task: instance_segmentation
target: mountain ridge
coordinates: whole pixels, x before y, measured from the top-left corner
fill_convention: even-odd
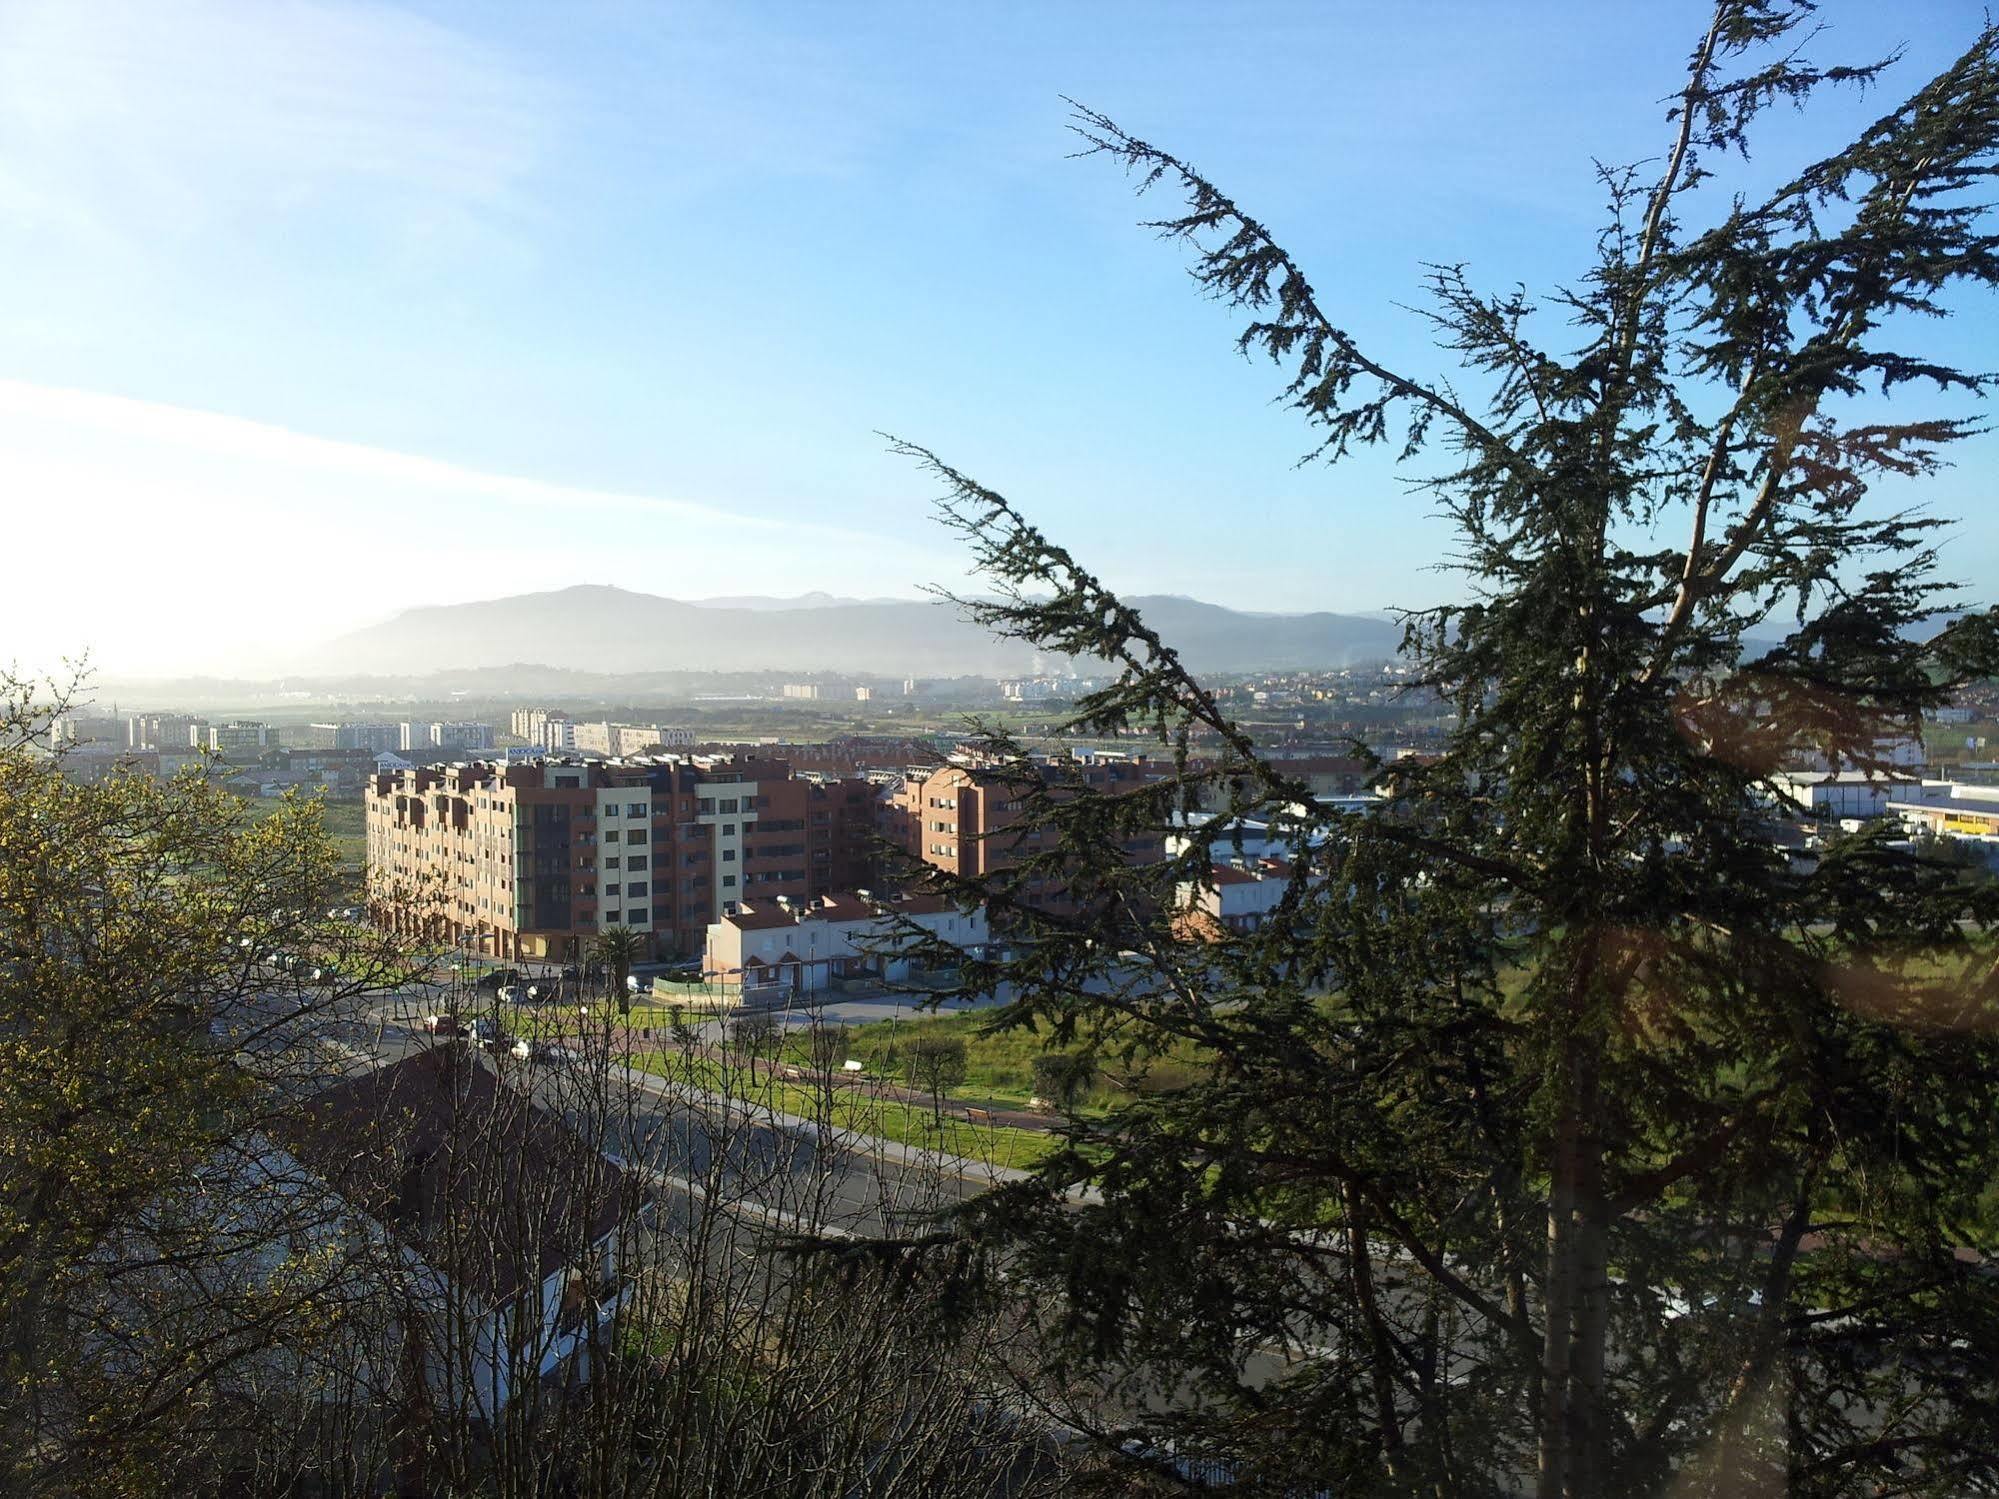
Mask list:
[[[696,603],[594,583],[458,604],[418,605],[312,648],[291,664],[294,672],[404,674],[423,669],[481,669],[526,660],[575,671],[780,670],[905,675],[1020,674],[1066,661],[1020,642],[997,639],[944,601],[852,600],[819,593],[786,600],[744,596]],[[1195,670],[1328,668],[1391,658],[1399,641],[1399,628],[1376,617],[1320,612],[1286,615],[1252,614],[1177,596],[1158,595],[1128,599]]]

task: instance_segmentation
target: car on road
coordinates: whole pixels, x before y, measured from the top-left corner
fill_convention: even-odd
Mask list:
[[[446,1013],[427,1015],[423,1021],[423,1028],[427,1034],[442,1037],[456,1036],[462,1033],[457,1015]]]
[[[497,996],[500,1001],[506,1003],[519,1003],[522,999],[522,990],[520,986],[513,984],[508,984],[500,987]]]
[[[529,1002],[539,1002],[555,998],[556,991],[553,985],[545,983],[538,983],[527,986],[526,997]]]
[[[502,1038],[498,1027],[492,1017],[474,1017],[467,1023],[464,1033],[469,1045],[490,1050],[497,1049]]]

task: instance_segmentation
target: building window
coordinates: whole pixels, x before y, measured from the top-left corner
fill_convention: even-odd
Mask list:
[[[603,912],[601,925],[612,926],[620,923],[623,915],[620,911],[607,909]]]
[[[628,818],[646,818],[649,814],[649,808],[647,803],[640,802],[627,804],[625,811]]]
[[[721,884],[723,888],[734,888],[736,885],[736,876],[732,874],[728,874],[721,877]]]
[[[605,804],[600,810],[600,816],[607,818],[613,818],[618,816],[618,808],[616,804]]]
[[[627,830],[626,843],[639,844],[647,841],[647,831],[641,828]]]
[[[648,883],[643,881],[629,883],[626,888],[626,894],[630,897],[645,897],[648,893]]]
[[[726,824],[721,826],[720,830],[720,836],[726,838],[734,838],[737,834],[737,826],[734,824]]]
[[[645,855],[636,855],[629,858],[626,862],[626,869],[633,871],[646,870],[648,861]]]
[[[736,858],[736,851],[733,849],[724,849],[721,854],[721,858],[722,862],[734,862]]]

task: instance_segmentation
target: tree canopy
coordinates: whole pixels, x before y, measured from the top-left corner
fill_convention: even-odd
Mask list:
[[[1836,89],[1887,90],[1891,64],[1819,65],[1808,3],[1720,0],[1687,59],[1657,161],[1598,168],[1607,208],[1585,277],[1542,294],[1481,291],[1466,266],[1431,266],[1425,318],[1449,373],[1411,373],[1377,361],[1269,228],[1186,160],[1080,107],[1083,146],[1181,205],[1150,227],[1190,255],[1196,286],[1245,318],[1237,348],[1272,362],[1320,460],[1388,444],[1424,503],[1453,521],[1460,601],[1406,616],[1404,659],[1456,715],[1441,754],[1374,766],[1377,811],[1328,806],[1239,727],[1143,618],[1009,499],[913,444],[987,583],[964,607],[1007,636],[1112,663],[1109,683],[1076,703],[1067,731],[1153,739],[1178,773],[1132,794],[1094,793],[995,729],[982,746],[1045,836],[1035,852],[981,880],[934,876],[1020,940],[965,970],[963,992],[1012,986],[1001,1020],[1132,1059],[1190,1048],[1208,1063],[1193,1082],[1066,1125],[1070,1148],[924,1241],[1048,1286],[1043,1332],[1093,1391],[1130,1385],[1125,1418],[1069,1413],[1162,1478],[1187,1475],[1190,1451],[1271,1492],[1603,1493],[1958,1492],[1999,1481],[1994,1181],[1999,1179],[1999,978],[1988,937],[1995,895],[1881,825],[1798,850],[1776,838],[1773,772],[1798,754],[1864,769],[1995,660],[1995,615],[1959,605],[1938,564],[1944,517],[1882,502],[1881,480],[1922,480],[1983,425],[1963,410],[1995,377],[1938,360],[1925,333],[1999,278],[1999,242],[1983,198],[1999,157],[1999,31],[1987,23],[1953,64],[1768,193],[1730,187],[1766,112]],[[1170,919],[1183,890],[1211,887],[1230,823],[1252,815],[1293,831],[1288,888],[1264,926],[1206,941]],[[1174,859],[1128,867],[1118,848],[1201,802],[1221,814]],[[1029,887],[1054,879],[1074,898],[1066,914],[1042,909]]]

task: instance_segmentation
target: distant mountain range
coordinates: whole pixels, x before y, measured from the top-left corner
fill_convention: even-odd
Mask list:
[[[686,602],[596,584],[471,603],[416,608],[325,643],[292,664],[295,671],[325,675],[399,675],[531,663],[560,670],[600,673],[688,670],[769,670],[927,676],[1024,674],[1034,668],[1036,653],[1019,642],[998,640],[947,603],[912,600],[849,600],[816,593],[797,599],[731,598]],[[1324,613],[1285,615],[1239,612],[1175,595],[1128,600],[1193,669],[1207,671],[1332,667],[1391,658],[1399,642],[1399,627],[1378,617]],[[1056,666],[1061,658],[1042,658],[1044,669]]]

